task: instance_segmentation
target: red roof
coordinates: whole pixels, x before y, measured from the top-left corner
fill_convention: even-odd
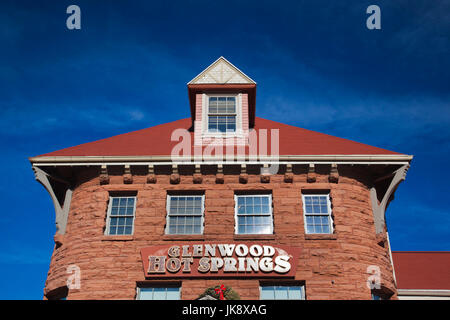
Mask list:
[[[442,252],[392,252],[398,289],[423,289],[450,290],[450,251]]]
[[[95,141],[41,155],[38,157],[49,156],[167,156],[171,155],[172,148],[180,142],[178,141],[171,141],[171,135],[174,130],[178,128],[190,129],[191,125],[191,118],[187,118],[176,121]],[[256,117],[254,128],[258,131],[262,129],[268,129],[268,136],[270,139],[270,129],[279,129],[279,139],[280,143],[279,150],[280,155],[399,155],[399,153],[340,138],[333,136]],[[193,132],[191,132],[191,140],[193,143]],[[267,152],[270,154],[270,145]]]

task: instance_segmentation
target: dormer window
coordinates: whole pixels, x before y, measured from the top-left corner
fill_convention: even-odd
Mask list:
[[[242,107],[241,94],[237,93],[204,93],[202,98],[203,104],[202,108],[203,124],[202,136],[207,137],[221,137],[238,136],[242,135]]]
[[[236,96],[209,96],[208,103],[208,133],[223,133],[236,132],[237,117]]]
[[[194,129],[195,144],[200,145],[219,144],[224,141],[227,145],[234,143],[237,145],[248,145],[248,140],[249,128],[254,127],[255,108],[256,83],[222,56],[213,63],[188,83],[188,89],[191,111],[192,122]]]

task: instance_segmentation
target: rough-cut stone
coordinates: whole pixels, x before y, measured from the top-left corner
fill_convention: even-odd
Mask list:
[[[247,183],[249,178],[248,174],[244,173],[241,173],[239,176],[239,183],[245,184]]]
[[[79,176],[77,186],[74,190],[64,239],[55,238],[56,245],[52,257],[44,292],[49,295],[65,285],[68,278],[67,267],[74,264],[81,269],[81,289],[69,289],[68,299],[136,299],[136,282],[145,281],[139,249],[146,246],[181,242],[164,239],[166,219],[166,201],[167,191],[205,192],[205,216],[203,240],[207,242],[236,242],[234,231],[235,192],[263,191],[272,193],[273,203],[274,239],[258,240],[253,242],[282,244],[301,248],[295,280],[305,282],[307,299],[371,299],[371,292],[367,285],[369,266],[379,266],[381,274],[381,286],[395,293],[395,287],[388,246],[379,244],[386,240],[381,236],[376,237],[370,199],[369,178],[363,175],[350,177],[341,172],[338,184],[328,182],[329,173],[317,174],[317,183],[309,184],[304,173],[292,177],[292,183],[285,184],[286,174],[272,175],[269,183],[261,183],[259,174],[245,173],[247,184],[241,182],[242,175],[203,174],[203,184],[194,184],[192,176],[168,175],[155,175],[155,184],[146,184],[145,175],[142,176],[142,183],[124,184],[122,175],[110,175],[110,184],[100,185],[100,176]],[[329,190],[333,205],[333,215],[335,234],[318,238],[308,238],[305,233],[301,193],[305,189]],[[133,191],[137,193],[134,236],[109,238],[105,233],[109,192]],[[220,284],[230,286],[244,299],[259,299],[259,281],[255,279],[186,279],[181,281],[181,299],[196,299],[206,288]],[[226,183],[217,183],[221,179]]]
[[[180,175],[177,173],[173,173],[175,174],[171,174],[170,179],[170,183],[173,184],[179,184],[180,182]]]
[[[201,173],[194,173],[193,176],[193,183],[196,184],[201,184],[203,180],[203,177]]]
[[[146,180],[147,183],[152,184],[156,183],[157,182],[156,175],[154,174],[148,174]]]

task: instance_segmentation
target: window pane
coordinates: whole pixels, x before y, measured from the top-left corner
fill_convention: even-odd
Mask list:
[[[109,234],[111,235],[115,235],[116,233],[117,227],[113,226],[110,226]]]
[[[271,227],[269,226],[254,226],[252,230],[253,230],[253,233],[260,234],[270,234],[271,232]]]
[[[236,129],[236,117],[235,115],[231,116],[210,116],[212,115],[208,116],[208,131],[214,132],[218,132],[235,131]]]
[[[152,288],[154,287],[150,288],[139,288],[139,297],[137,297],[141,300],[179,300],[180,298],[180,288],[178,287],[158,287]]]
[[[273,233],[270,206],[269,202],[270,196],[266,195],[257,195],[253,196],[237,196],[238,207],[236,212],[238,225],[237,231],[238,233],[255,234],[269,234]]]
[[[273,300],[275,299],[274,292],[274,287],[270,286],[263,286],[265,287],[261,287],[261,294],[260,299],[263,300]]]
[[[280,287],[276,287],[275,292],[275,299],[278,300],[287,300],[288,298],[288,288],[283,286],[278,286]]]
[[[302,286],[261,286],[261,294],[260,299],[263,300],[302,300],[303,298],[302,292],[303,288]]]
[[[292,287],[288,287],[289,293],[289,297],[287,297],[291,300],[301,300],[302,298],[302,288],[299,286],[290,286]]]
[[[133,216],[134,212],[134,207],[127,207],[126,211],[126,215]]]
[[[109,229],[107,230],[107,234],[112,235],[132,234],[132,230],[134,219],[134,211],[135,197],[110,197],[112,198],[110,211],[108,216],[109,222]]]
[[[170,208],[169,208],[167,233],[172,234],[201,234],[202,214],[202,201],[203,197],[199,196],[170,196],[169,198]]]
[[[140,288],[139,291],[139,299],[142,300],[153,300],[153,288]]]
[[[118,223],[118,218],[111,218],[110,221],[110,225],[112,226],[116,226]]]
[[[166,288],[153,288],[153,300],[166,300]]]
[[[125,221],[126,219],[125,224],[127,226],[132,226],[133,224],[133,218],[126,218]]]
[[[179,300],[180,298],[180,292],[179,288],[167,288],[166,300]]]
[[[332,233],[332,229],[331,225],[332,221],[331,217],[331,213],[328,206],[329,195],[303,195],[304,202],[306,233],[318,233],[327,234]]]

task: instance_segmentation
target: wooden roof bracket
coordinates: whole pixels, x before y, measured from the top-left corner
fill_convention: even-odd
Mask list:
[[[406,175],[408,170],[410,166],[409,164],[405,164],[395,171],[392,179],[387,189],[380,202],[378,200],[376,187],[372,187],[370,191],[371,196],[372,208],[373,211],[376,234],[382,233],[386,229],[385,218],[385,212],[389,203],[393,198],[393,196],[399,184],[406,179]]]
[[[56,230],[60,235],[64,235],[66,230],[67,222],[72,196],[72,192],[69,182],[63,181],[59,178],[54,178],[50,175],[41,169],[35,166],[32,167],[35,174],[35,178],[38,182],[42,184],[49,194],[53,202],[55,209],[55,220]],[[64,196],[62,204],[56,195],[56,191],[50,181],[53,180],[61,182],[65,185],[65,189],[63,191]]]

